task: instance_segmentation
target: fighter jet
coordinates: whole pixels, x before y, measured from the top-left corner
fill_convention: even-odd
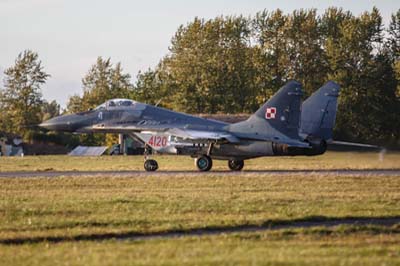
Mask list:
[[[231,124],[219,121],[207,119],[173,111],[128,99],[112,99],[91,110],[80,113],[59,116],[43,122],[40,126],[49,130],[82,133],[118,133],[127,135],[143,143],[145,148],[145,155],[144,169],[148,171],[154,171],[158,169],[158,162],[152,158],[148,150],[155,151],[159,154],[173,154],[190,156],[195,159],[195,164],[200,171],[209,171],[212,167],[213,160],[227,160],[229,169],[239,172],[244,166],[244,160],[265,156],[274,156],[319,155],[325,153],[328,144],[333,143],[332,132],[335,120],[340,86],[332,81],[328,82],[302,103],[301,98],[303,94],[301,84],[296,81],[290,81],[245,121]]]

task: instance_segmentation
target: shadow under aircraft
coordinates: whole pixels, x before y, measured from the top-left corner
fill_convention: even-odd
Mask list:
[[[337,108],[337,100],[340,88],[335,82],[329,81],[302,103],[302,85],[296,81],[289,81],[261,107],[245,121],[231,124],[219,121],[202,118],[138,102],[128,99],[112,99],[89,111],[80,113],[58,116],[38,125],[49,130],[82,133],[116,133],[128,135],[144,144],[145,148],[144,154],[145,158],[144,168],[148,171],[154,171],[158,169],[158,162],[150,157],[153,150],[160,154],[169,154],[186,155],[195,158],[195,164],[200,171],[209,171],[212,167],[213,160],[227,160],[229,168],[234,171],[240,171],[244,166],[244,160],[264,156],[287,156],[306,155],[311,156],[324,154],[328,145],[335,144],[332,137]],[[372,145],[338,142],[338,144],[372,147]]]

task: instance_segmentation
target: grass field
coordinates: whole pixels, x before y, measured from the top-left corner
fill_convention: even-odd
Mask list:
[[[332,219],[400,218],[400,176],[340,176],[319,174],[288,176],[252,174],[228,176],[221,176],[216,172],[212,175],[186,176],[182,174],[175,176],[120,177],[116,175],[97,177],[82,176],[74,177],[0,178],[0,265],[174,265],[178,264],[197,265],[400,265],[400,224],[392,226],[339,225],[335,227],[290,228],[270,231],[242,232],[238,229],[236,233],[175,238],[159,238],[143,240],[117,240],[120,236],[140,234],[149,235],[160,233],[201,229],[206,231],[217,228],[240,228],[244,226],[263,226],[289,224],[298,221],[322,221]],[[389,154],[380,162],[377,154],[361,153],[330,153],[321,157],[276,159],[271,161],[267,158],[250,161],[250,169],[268,169],[274,166],[282,170],[286,162],[291,162],[290,169],[346,168],[370,169],[375,168],[399,168],[400,154]],[[100,169],[113,169],[113,162],[125,169],[140,169],[142,161],[139,157],[74,158],[62,156],[58,157],[40,157],[44,162],[35,157],[13,158],[1,158],[2,170],[43,170],[47,167],[57,170],[67,170],[77,162],[82,162],[73,169],[83,170]],[[178,160],[173,157],[160,157],[160,163],[169,163],[172,170],[194,169],[192,160]],[[220,164],[216,169],[225,169],[225,164]]]
[[[400,152],[383,153],[375,152],[334,152],[330,151],[321,156],[271,157],[266,157],[255,159],[245,161],[245,166],[244,170],[260,170],[283,169],[381,169],[400,168]],[[24,157],[0,157],[0,171],[62,171],[77,170],[81,171],[86,170],[92,171],[99,170],[143,170],[143,156],[113,156],[89,157],[50,156],[28,156]],[[193,159],[187,156],[155,156],[154,158],[159,162],[160,170],[195,170]],[[213,170],[228,170],[226,161],[214,161]]]
[[[386,265],[400,265],[399,229],[392,229],[379,232],[366,228],[358,228],[350,231],[342,230],[297,230],[261,233],[252,233],[225,235],[219,236],[189,237],[174,239],[120,242],[113,240],[101,242],[91,242],[85,241],[54,244],[42,243],[33,245],[11,246],[0,246],[0,264],[5,265],[145,265],[328,265],[364,265],[369,266]]]

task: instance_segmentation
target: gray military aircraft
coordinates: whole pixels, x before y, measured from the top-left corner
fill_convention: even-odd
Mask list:
[[[106,102],[92,110],[80,113],[58,116],[38,125],[49,130],[82,133],[118,133],[128,135],[144,144],[145,148],[145,159],[144,168],[148,171],[154,171],[158,169],[158,163],[149,157],[148,148],[161,154],[170,154],[187,155],[195,158],[195,164],[200,171],[209,171],[212,167],[212,160],[227,160],[229,168],[234,171],[240,171],[244,165],[244,160],[264,156],[272,156],[319,155],[325,152],[328,144],[333,143],[332,136],[332,131],[335,121],[339,91],[339,85],[332,81],[328,82],[301,104],[302,88],[301,83],[294,81],[288,81],[282,88],[251,116],[246,121],[230,124],[214,120],[201,118],[126,99],[113,99]]]

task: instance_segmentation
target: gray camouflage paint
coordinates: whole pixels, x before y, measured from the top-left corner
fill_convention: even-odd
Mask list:
[[[153,106],[125,99],[111,100],[93,110],[80,113],[60,116],[44,122],[40,126],[49,130],[83,133],[101,132],[106,133],[120,133],[129,135],[147,144],[152,143],[151,147],[161,153],[170,153],[188,155],[195,157],[204,154],[209,154],[213,159],[240,160],[262,156],[285,155],[315,155],[323,153],[326,149],[314,149],[320,144],[331,138],[336,113],[337,97],[340,88],[335,82],[328,82],[301,105],[302,88],[300,83],[296,81],[289,81],[269,100],[246,121],[232,124],[206,119]],[[310,145],[308,140],[309,136],[320,141]],[[213,146],[210,150],[211,142]]]

